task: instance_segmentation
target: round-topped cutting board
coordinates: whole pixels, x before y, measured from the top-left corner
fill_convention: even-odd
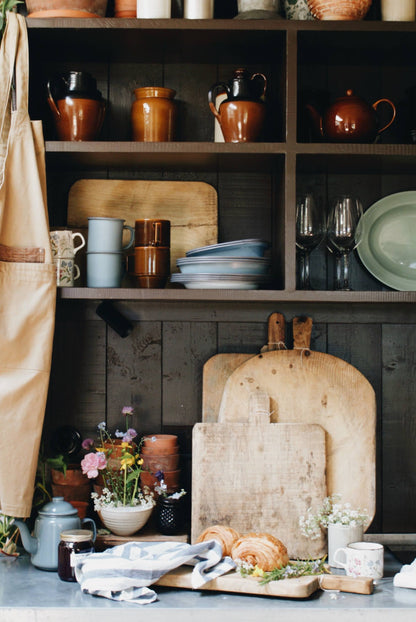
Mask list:
[[[369,526],[375,514],[375,451],[376,405],[374,390],[368,381],[356,368],[338,357],[306,349],[265,352],[249,359],[234,370],[226,382],[218,416],[218,422],[249,422],[250,393],[261,391],[266,392],[270,398],[271,421],[277,423],[310,423],[322,425],[326,433],[327,494],[341,494],[341,503],[350,502],[353,508],[366,509],[369,517],[365,527]]]

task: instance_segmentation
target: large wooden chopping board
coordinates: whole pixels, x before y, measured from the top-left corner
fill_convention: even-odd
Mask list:
[[[177,272],[176,261],[190,249],[217,243],[218,235],[217,193],[214,187],[204,182],[160,181],[138,180],[111,180],[83,179],[74,183],[70,189],[68,200],[67,226],[87,233],[88,216],[105,217],[116,217],[125,219],[127,225],[134,226],[136,219],[147,218],[163,218],[171,221],[171,272]]]
[[[307,424],[278,424],[268,423],[259,425],[236,423],[197,423],[193,428],[192,495],[192,538],[193,543],[204,529],[215,524],[231,526],[242,534],[253,531],[272,533],[287,546],[290,558],[306,558],[322,556],[326,551],[326,544],[323,538],[319,540],[310,540],[300,535],[298,521],[311,504],[320,504],[326,495],[325,456],[325,432],[319,425]]]
[[[369,516],[366,527],[370,524],[375,512],[375,446],[376,406],[374,390],[365,377],[353,366],[334,356],[312,351],[307,349],[266,352],[251,358],[239,366],[228,378],[223,392],[218,421],[223,422],[243,422],[249,419],[248,405],[250,392],[265,391],[270,397],[271,420],[275,422],[319,423],[327,433],[326,455],[327,459],[327,482],[328,494],[340,494],[343,502],[349,502],[356,508],[366,509]]]
[[[213,422],[218,420],[218,415],[220,408],[223,390],[228,379],[232,372],[244,362],[256,355],[255,354],[243,353],[219,353],[207,360],[203,368],[202,393],[202,422]],[[285,319],[283,315],[279,313],[274,313],[269,316],[268,323],[268,343],[260,349],[266,351],[285,349]]]

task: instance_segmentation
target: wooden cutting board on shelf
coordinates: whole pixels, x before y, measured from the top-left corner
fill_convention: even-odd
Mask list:
[[[217,243],[218,239],[218,218],[217,193],[214,187],[204,182],[133,180],[83,179],[74,183],[69,190],[67,221],[68,226],[87,234],[88,216],[105,217],[116,217],[124,219],[127,224],[134,227],[135,219],[148,218],[163,218],[171,221],[171,272],[177,272],[176,260],[180,257],[184,257],[186,252],[191,249]]]
[[[253,531],[272,533],[286,545],[290,557],[307,559],[322,556],[326,551],[325,539],[311,540],[300,535],[298,524],[299,517],[305,514],[309,505],[320,505],[326,494],[326,476],[325,433],[321,426],[312,424],[287,424],[197,423],[193,428],[192,465],[192,530],[191,539],[193,543],[204,529],[215,524],[228,525],[243,534]]]
[[[304,321],[298,320],[298,330],[304,329],[304,346],[299,349],[265,352],[249,359],[236,368],[226,381],[219,412],[218,421],[225,423],[249,422],[248,406],[250,393],[261,391],[267,393],[270,398],[271,421],[283,423],[293,422],[320,424],[327,434],[326,454],[327,460],[327,484],[328,494],[341,494],[341,502],[350,502],[353,507],[366,509],[369,516],[366,527],[371,523],[375,512],[375,452],[376,406],[374,390],[366,378],[353,366],[334,356],[309,350],[308,337],[311,320]]]
[[[233,371],[239,366],[255,355],[247,353],[221,353],[213,356],[204,364],[203,369],[202,392],[202,422],[213,422],[218,420],[218,415],[221,403],[222,395],[226,382]],[[277,349],[283,349],[285,346],[285,319],[283,315],[279,313],[274,313],[269,316],[268,323],[268,342],[260,351],[271,351]]]

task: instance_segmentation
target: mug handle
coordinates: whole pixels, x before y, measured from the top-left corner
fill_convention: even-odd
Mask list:
[[[96,538],[96,525],[94,520],[90,518],[83,518],[81,522],[82,525],[90,524],[93,534],[93,542],[95,542]]]
[[[80,276],[80,269],[78,265],[74,263],[74,278],[73,276],[74,281],[78,279]]]
[[[130,231],[130,237],[129,241],[126,245],[122,247],[122,250],[126,250],[132,247],[134,243],[135,232],[134,228],[128,225],[124,225],[122,229],[126,229]]]
[[[347,555],[346,549],[344,548],[340,548],[336,550],[333,556],[333,561],[337,563],[343,568],[345,569],[347,565],[346,561]],[[343,562],[339,559],[337,559],[338,552],[339,553],[343,553],[345,556],[345,562]]]
[[[81,240],[81,244],[78,246],[74,248],[74,256],[77,252],[77,251],[84,247],[86,243],[84,236],[80,233],[78,232],[76,232],[72,234],[72,238],[74,241],[76,237],[79,237]]]

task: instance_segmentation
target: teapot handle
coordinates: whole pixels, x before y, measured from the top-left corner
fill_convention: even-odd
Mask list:
[[[267,80],[264,74],[260,73],[254,73],[251,78],[251,80],[252,80],[257,77],[259,77],[263,79],[263,90],[259,98],[263,98],[265,95],[266,90],[267,86]]]
[[[220,116],[218,111],[215,105],[215,100],[218,91],[226,92],[229,97],[230,91],[229,86],[224,83],[217,83],[209,89],[208,96],[208,101],[211,111],[218,121],[220,121]]]
[[[392,116],[390,120],[383,128],[379,129],[377,133],[380,134],[388,128],[393,122],[396,116],[396,110],[395,106],[389,99],[383,98],[376,101],[376,102],[372,104],[373,109],[376,111],[379,104],[384,102],[390,105],[392,109]]]

